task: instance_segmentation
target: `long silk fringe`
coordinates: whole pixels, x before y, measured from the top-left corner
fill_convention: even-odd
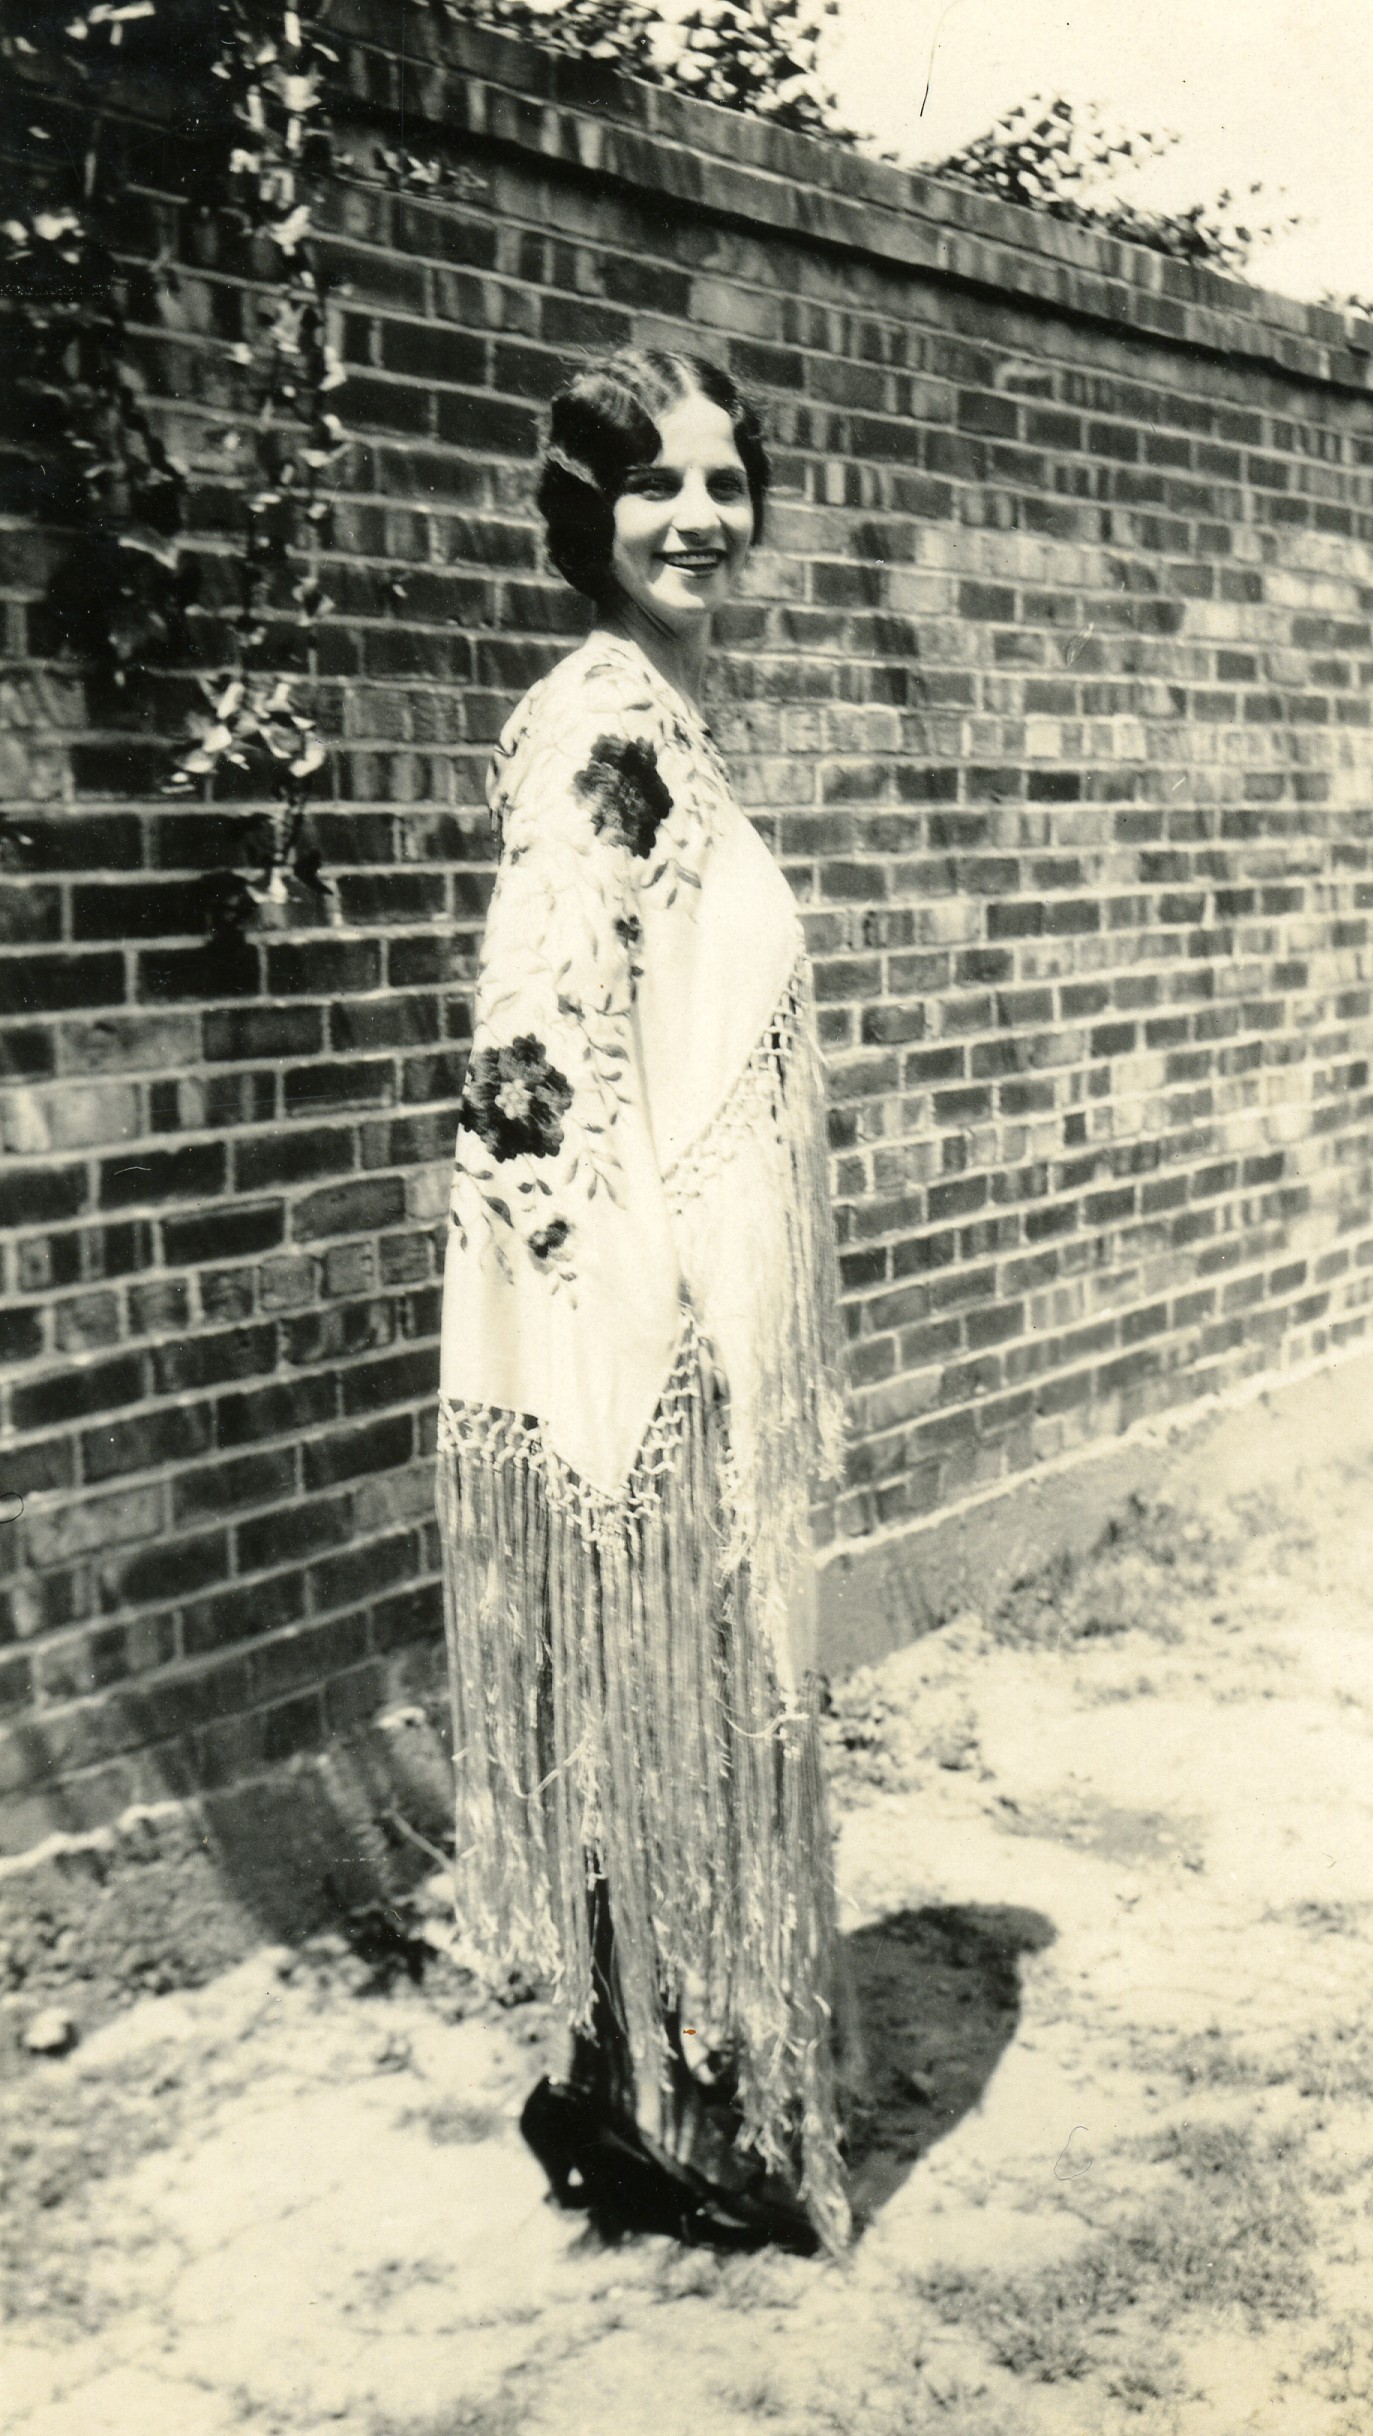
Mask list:
[[[755,1611],[784,1689],[796,1683],[789,1624],[800,1571],[810,1563],[809,1518],[811,1483],[840,1471],[844,1430],[839,1323],[825,1127],[824,1075],[815,1035],[808,960],[798,960],[763,1036],[721,1111],[665,1175],[682,1269],[708,1324],[712,1280],[737,1266],[741,1238],[747,1246],[751,1357],[731,1386],[730,1442],[725,1459],[730,1536],[726,1564],[750,1566]]]
[[[697,1254],[709,1254],[711,1177],[726,1174],[740,1128],[771,1168],[758,1266],[769,1357],[750,1387],[751,1423],[743,1449],[689,1302],[675,1365],[624,1493],[610,1499],[554,1457],[534,1419],[448,1400],[441,1404],[439,1478],[457,1782],[457,1898],[465,1933],[493,1965],[551,1980],[570,2028],[590,2026],[592,1998],[588,1873],[608,1881],[626,2023],[642,2099],[657,2090],[662,2134],[669,2136],[672,2082],[663,2013],[686,2000],[729,2039],[746,2137],[769,2166],[794,2175],[825,2246],[840,2249],[849,2229],[836,2136],[831,2010],[835,1910],[813,1679],[795,1688],[778,1662],[778,1626],[804,1530],[807,1478],[836,1452],[839,1413],[823,1136],[816,1131],[820,1082],[802,976],[796,976],[722,1115],[667,1179],[682,1224],[705,1217]]]

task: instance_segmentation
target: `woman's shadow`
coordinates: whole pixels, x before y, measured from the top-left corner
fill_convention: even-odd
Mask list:
[[[850,1934],[843,1942],[859,2049],[858,2091],[846,2104],[850,2196],[859,2229],[898,2188],[922,2156],[978,2103],[1020,2019],[1020,1956],[1047,1948],[1056,1934],[1050,1921],[1035,1911],[1009,1905],[930,1905],[897,1913]]]

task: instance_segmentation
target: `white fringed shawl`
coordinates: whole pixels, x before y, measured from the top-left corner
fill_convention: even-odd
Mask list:
[[[828,2005],[834,1913],[815,1720],[807,1510],[814,1477],[837,1466],[841,1420],[823,1093],[799,918],[778,866],[733,802],[719,755],[699,717],[630,642],[597,633],[530,692],[506,728],[493,767],[491,800],[504,837],[477,992],[475,1037],[458,1132],[445,1282],[439,1472],[457,1764],[459,1909],[470,1939],[495,1962],[552,1978],[573,2026],[591,2018],[587,1869],[608,1879],[620,1979],[641,2091],[668,2090],[662,2010],[685,1996],[737,2058],[747,2134],[769,2162],[801,2161],[803,2192],[825,2240],[838,2247],[847,2227],[835,2141]]]

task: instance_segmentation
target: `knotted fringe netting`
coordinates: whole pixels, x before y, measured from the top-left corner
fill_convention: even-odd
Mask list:
[[[746,1145],[756,1274],[767,1305],[744,1449],[689,1301],[675,1364],[624,1491],[612,1498],[587,1485],[552,1453],[533,1419],[447,1399],[441,1407],[439,1477],[457,1777],[457,1904],[465,1934],[490,1963],[551,1981],[569,2028],[591,2027],[592,1983],[588,1882],[607,1880],[620,1986],[642,2104],[659,2094],[661,2138],[670,2137],[672,2079],[664,2012],[686,2000],[734,2061],[746,2138],[768,2165],[794,2175],[822,2240],[838,2250],[849,2230],[836,2137],[831,2004],[835,1906],[813,1677],[795,1685],[777,1636],[804,1546],[807,1482],[837,1443],[836,1332],[819,1072],[802,982],[795,978],[721,1117],[667,1179],[676,1209],[693,1226],[695,1256],[709,1251],[712,1192],[739,1179],[734,1149]]]

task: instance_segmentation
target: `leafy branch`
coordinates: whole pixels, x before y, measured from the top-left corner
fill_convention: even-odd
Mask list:
[[[1183,261],[1207,264],[1234,275],[1243,274],[1256,246],[1269,243],[1298,224],[1293,214],[1272,222],[1254,220],[1252,207],[1265,192],[1260,181],[1251,185],[1247,204],[1225,189],[1212,200],[1174,211],[1151,209],[1120,197],[1115,180],[1168,153],[1180,139],[1173,133],[1110,134],[1096,108],[1035,96],[1002,117],[989,132],[932,167],[930,174],[951,178],[1003,201],[1107,233]]]
[[[838,0],[698,0],[679,17],[669,17],[651,0],[446,0],[450,13],[534,38],[544,44],[604,62],[638,78],[809,134],[852,137],[820,69],[820,47],[826,23],[838,13]]]

